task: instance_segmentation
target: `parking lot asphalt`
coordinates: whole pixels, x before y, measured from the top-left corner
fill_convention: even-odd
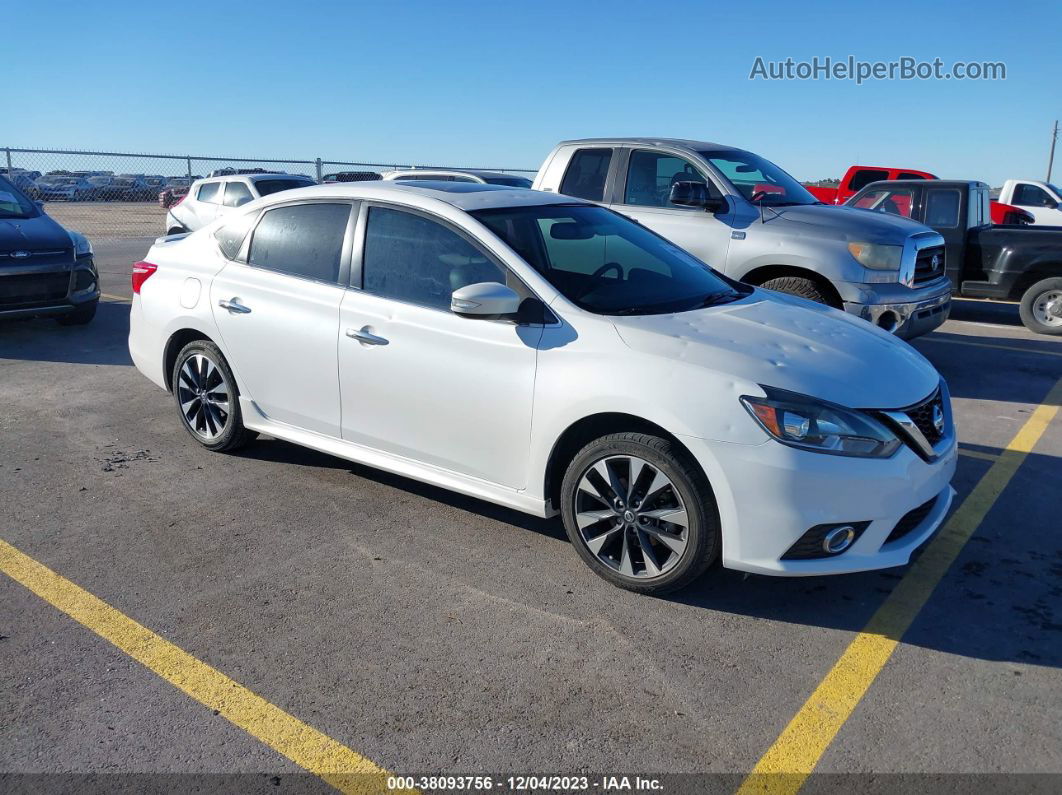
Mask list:
[[[288,714],[387,769],[402,774],[730,774],[718,781],[734,787],[761,759],[912,567],[831,578],[777,579],[716,570],[672,599],[651,599],[615,589],[593,575],[573,553],[558,523],[536,519],[264,437],[234,456],[200,450],[179,426],[170,399],[132,368],[126,349],[129,263],[143,255],[149,241],[133,240],[96,248],[106,300],[91,326],[70,329],[42,320],[0,325],[0,539]],[[996,493],[978,495],[973,530],[884,665],[826,744],[816,771],[854,773],[1062,773],[1062,416],[1055,415]],[[264,786],[294,777],[302,768],[283,755],[11,578],[0,573],[0,772],[12,773],[94,772],[245,773]],[[948,378],[963,452],[954,483],[959,506],[1024,429],[1062,378],[1062,342],[1025,331],[1013,306],[956,301],[952,320],[914,345]]]

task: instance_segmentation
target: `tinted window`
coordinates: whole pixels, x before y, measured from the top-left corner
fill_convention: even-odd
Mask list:
[[[230,207],[238,207],[250,201],[254,198],[248,187],[243,182],[228,182],[225,187],[223,205]]]
[[[708,184],[706,180],[691,163],[684,159],[668,154],[639,150],[631,154],[627,175],[624,204],[676,208],[669,201],[671,186],[678,181],[687,181]],[[709,189],[712,195],[717,195],[714,186]]]
[[[511,187],[531,189],[533,183],[530,179],[522,177],[491,177],[486,179],[486,183]]]
[[[452,291],[467,285],[482,282],[506,282],[503,272],[461,236],[443,225],[422,216],[386,208],[374,207],[369,210],[363,259],[363,290],[377,295],[424,306],[449,311]]]
[[[906,179],[923,180],[927,178],[923,175],[914,173],[906,172],[900,172],[897,179],[904,180]]]
[[[560,193],[570,196],[595,201],[602,201],[605,182],[612,156],[613,150],[606,148],[600,149],[581,149],[574,154],[560,186]]]
[[[1046,192],[1037,186],[1029,184],[1021,184],[1016,189],[1014,193],[1014,204],[1022,206],[1030,206],[1034,207],[1053,206],[1055,203]]]
[[[725,279],[693,256],[631,220],[601,207],[552,205],[473,211],[473,215],[484,223],[576,305],[601,314],[645,314],[686,311],[736,299],[751,290]]]
[[[958,190],[931,190],[927,192],[926,203],[925,224],[930,227],[939,228],[955,227],[959,225],[960,194]]]
[[[856,172],[852,179],[849,188],[852,190],[857,191],[869,184],[874,182],[888,179],[888,172],[884,170],[864,169]]]
[[[337,282],[344,236],[351,206],[344,204],[311,203],[278,208],[265,212],[253,234],[247,261],[254,266],[327,282]]]
[[[197,199],[202,202],[213,203],[218,203],[220,189],[222,184],[215,181],[211,183],[206,183],[200,186],[197,193]]]
[[[264,179],[254,181],[255,187],[261,197],[285,190],[310,186],[315,183],[307,180],[291,179]]]
[[[229,259],[235,259],[241,248],[243,241],[257,215],[256,211],[237,215],[216,230],[214,235],[223,254]]]
[[[914,190],[909,188],[901,188],[899,189],[871,189],[854,201],[851,206],[910,218],[912,214]]]

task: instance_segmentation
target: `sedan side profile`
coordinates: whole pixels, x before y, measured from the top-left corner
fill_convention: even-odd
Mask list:
[[[602,206],[549,193],[468,182],[351,182],[296,190],[259,199],[187,236],[160,239],[134,270],[129,346],[134,363],[149,379],[172,394],[178,419],[194,441],[212,451],[233,451],[261,433],[542,517],[560,515],[577,554],[601,577],[626,589],[658,594],[687,585],[717,560],[734,569],[782,576],[842,573],[902,565],[940,524],[952,501],[956,446],[947,387],[932,365],[904,342],[844,312],[732,281],[650,230]]]

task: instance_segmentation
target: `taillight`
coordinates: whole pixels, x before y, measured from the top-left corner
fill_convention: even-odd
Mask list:
[[[184,194],[180,195],[171,207],[177,206],[181,203],[188,197],[189,193],[185,192]]]
[[[155,273],[158,267],[157,265],[144,261],[134,263],[132,271],[131,281],[134,294],[139,294],[144,283],[151,275]]]

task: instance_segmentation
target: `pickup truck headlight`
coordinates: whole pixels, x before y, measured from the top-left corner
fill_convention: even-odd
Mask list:
[[[866,243],[848,243],[848,249],[853,257],[865,267],[876,270],[899,270],[903,249],[902,246]]]
[[[897,436],[884,425],[866,414],[799,394],[764,386],[768,397],[741,396],[741,402],[758,424],[775,440],[792,447],[835,455],[871,458],[886,458],[892,455],[901,444]]]

